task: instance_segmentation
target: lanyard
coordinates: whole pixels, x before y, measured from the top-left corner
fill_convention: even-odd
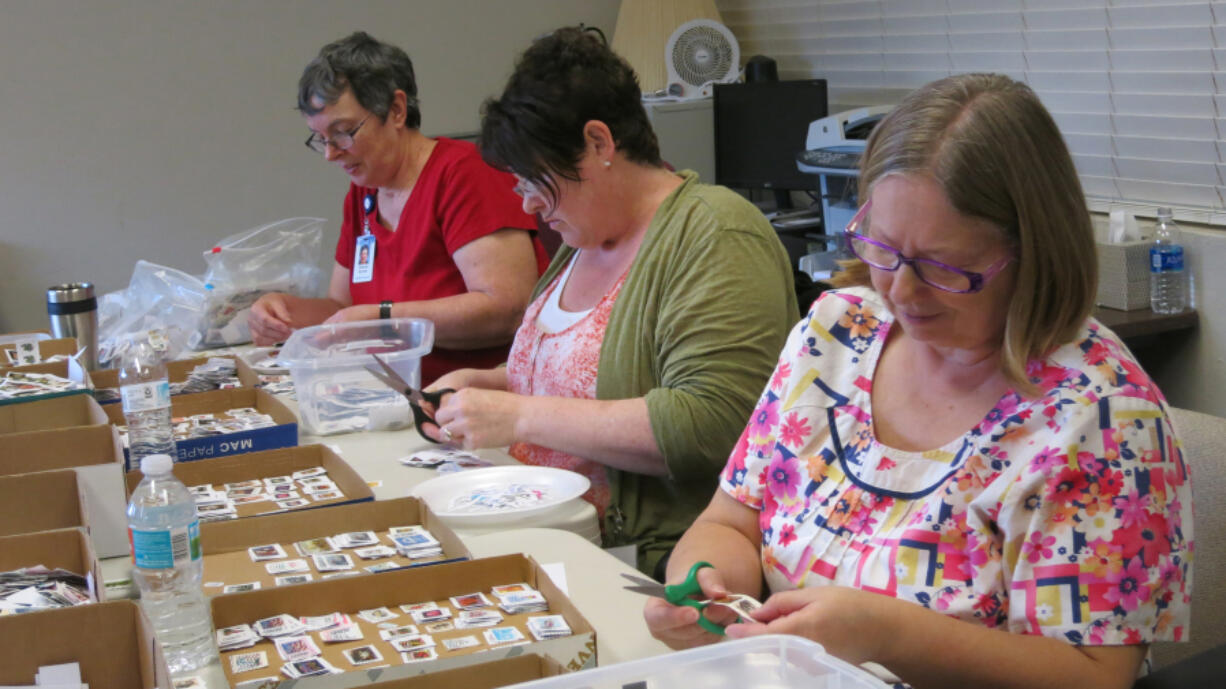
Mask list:
[[[363,234],[367,235],[371,234],[370,225],[370,218],[376,207],[376,201],[374,193],[369,193],[364,196],[363,203],[364,216],[363,217]]]

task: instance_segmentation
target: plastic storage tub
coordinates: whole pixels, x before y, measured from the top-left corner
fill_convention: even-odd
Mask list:
[[[431,351],[433,340],[433,324],[430,320],[409,318],[373,320],[321,325],[295,331],[281,350],[278,358],[287,362],[298,400],[300,422],[306,431],[315,435],[327,435],[360,430],[366,427],[371,409],[402,406],[407,417],[408,402],[400,392],[392,390],[366,370],[367,365],[375,364],[372,354],[379,354],[410,386],[420,386],[420,360]]]
[[[828,655],[819,643],[788,635],[765,635],[737,640],[731,640],[708,646],[512,685],[508,689],[665,689],[683,687],[701,687],[705,689],[789,689],[800,687],[807,689],[889,689],[889,685],[862,669]]]

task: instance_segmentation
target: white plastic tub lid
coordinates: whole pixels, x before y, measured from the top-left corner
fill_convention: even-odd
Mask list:
[[[889,685],[867,671],[827,654],[820,644],[800,637],[785,635],[765,635],[736,640],[728,640],[708,646],[512,685],[505,689],[619,689],[642,681],[649,687],[701,687],[705,689],[781,689],[799,687],[810,689],[889,689]]]

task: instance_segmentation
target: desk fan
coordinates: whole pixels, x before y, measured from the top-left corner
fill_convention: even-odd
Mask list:
[[[665,59],[668,76],[667,95],[685,100],[709,97],[713,94],[712,84],[733,82],[739,77],[739,44],[729,29],[721,23],[707,19],[695,19],[680,25],[670,36],[665,49]]]

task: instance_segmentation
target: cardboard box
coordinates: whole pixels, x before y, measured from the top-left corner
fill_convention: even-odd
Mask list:
[[[0,334],[0,346],[12,344],[22,341],[31,340],[39,341],[53,339],[49,330],[36,330],[34,331],[21,331],[17,332]]]
[[[134,601],[126,600],[80,606],[41,613],[0,617],[0,681],[0,685],[33,685],[35,674],[41,666],[75,662],[79,664],[82,681],[92,689],[167,689],[172,686],[167,667],[148,620]]]
[[[88,395],[92,393],[93,384],[90,375],[78,361],[70,360],[22,366],[7,368],[0,372],[0,376],[5,376],[17,373],[27,373],[50,374],[76,382],[80,386],[75,389],[10,399],[0,399],[0,405],[11,405],[78,395]]]
[[[224,595],[210,600],[214,628],[219,629],[285,613],[298,617],[345,612],[362,628],[364,640],[334,644],[318,644],[318,633],[311,634],[328,662],[345,673],[301,678],[295,684],[302,689],[339,689],[364,685],[376,680],[393,680],[515,656],[531,651],[549,657],[569,671],[596,666],[596,632],[582,615],[532,559],[523,555],[509,555],[427,567],[397,570],[368,576],[344,577],[300,585]],[[458,629],[434,634],[438,659],[401,665],[398,653],[377,635],[380,628],[355,616],[358,611],[385,606],[400,614],[398,605],[428,601],[445,601],[451,596],[481,591],[488,595],[492,586],[526,582],[545,595],[550,612],[506,616],[498,626],[517,626],[531,642],[526,645],[506,644],[494,647],[484,645],[449,652],[442,644],[442,639],[481,634],[484,629]],[[238,682],[276,674],[281,661],[272,641],[264,640],[252,647],[222,653],[222,666],[231,687]],[[573,632],[570,636],[535,642],[526,630],[526,618],[545,614],[562,614]],[[342,654],[343,650],[373,644],[391,666],[376,674],[351,665]],[[265,650],[269,655],[270,667],[233,676],[228,657],[234,654]],[[409,616],[402,614],[393,621],[413,622]]]
[[[531,653],[521,655],[397,680],[379,681],[366,685],[367,689],[493,689],[563,674],[566,670],[551,658]]]
[[[51,470],[72,469],[77,473],[79,485],[86,498],[86,517],[94,547],[102,558],[128,555],[126,512],[127,494],[124,481],[124,456],[118,433],[109,423],[58,430],[34,431],[0,435],[0,476]]]
[[[314,444],[298,447],[257,452],[196,462],[182,462],[174,464],[173,473],[187,486],[211,484],[220,489],[223,484],[290,474],[296,471],[322,466],[345,497],[337,499],[315,502],[293,511],[301,511],[374,500],[373,491],[352,467],[326,446]],[[272,502],[255,502],[237,505],[239,519],[273,513],[284,513]],[[144,477],[139,471],[129,471],[126,476],[126,494],[129,498]]]
[[[90,395],[77,394],[65,397],[23,402],[15,404],[0,405],[0,434],[74,427],[112,423],[104,410]]]
[[[300,557],[292,546],[294,542],[357,531],[375,531],[383,545],[393,545],[386,534],[388,527],[422,525],[438,539],[443,550],[442,556],[414,560],[401,556],[372,560],[360,560],[350,548],[343,551],[351,555],[358,570],[376,563],[393,562],[407,568],[470,560],[472,556],[453,531],[436,518],[424,503],[415,498],[408,497],[391,500],[374,501],[345,505],[325,510],[294,511],[270,515],[259,521],[259,529],[252,529],[250,522],[235,520],[201,523],[201,542],[203,549],[204,582],[228,585],[257,581],[265,588],[276,588],[276,577],[266,571],[265,564],[276,561],[252,562],[247,548],[279,542],[291,559]],[[205,586],[206,595],[219,595],[222,591],[222,586]],[[321,574],[312,568],[313,579],[321,581]]]
[[[41,565],[52,569],[60,568],[85,576],[96,601],[102,603],[105,599],[105,590],[97,557],[84,530],[79,528],[71,528],[44,532],[0,537],[0,572]]]
[[[39,335],[31,334],[28,339],[36,341],[40,363],[54,356],[74,356],[78,350],[75,338],[39,339]],[[0,343],[0,369],[11,367],[8,351],[16,350],[18,341]]]
[[[232,355],[212,357],[201,357],[189,359],[171,361],[166,364],[169,383],[180,383],[188,379],[190,373],[197,367],[206,363],[211,358],[227,358],[236,360],[236,374],[243,388],[255,388],[259,382],[258,376],[242,358]],[[95,370],[90,374],[96,389],[119,389],[119,369],[114,369]],[[100,402],[105,405],[114,404],[121,401],[117,398],[110,398]]]
[[[278,448],[292,447],[298,444],[297,417],[281,402],[263,390],[239,388],[184,395],[172,398],[171,417],[184,417],[205,413],[219,413],[238,408],[251,407],[271,416],[278,425],[233,433],[176,441],[178,463]],[[107,405],[103,410],[111,424],[127,425],[121,405]],[[128,470],[133,471],[140,467],[128,465]]]
[[[86,499],[80,490],[76,473],[71,470],[59,470],[0,477],[0,536],[32,533],[67,528],[83,527],[88,529],[85,506]]]
[[[1142,242],[1113,244],[1096,242],[1096,250],[1099,269],[1096,303],[1101,306],[1125,311],[1146,309],[1150,308],[1150,293],[1149,250],[1153,242]]]

